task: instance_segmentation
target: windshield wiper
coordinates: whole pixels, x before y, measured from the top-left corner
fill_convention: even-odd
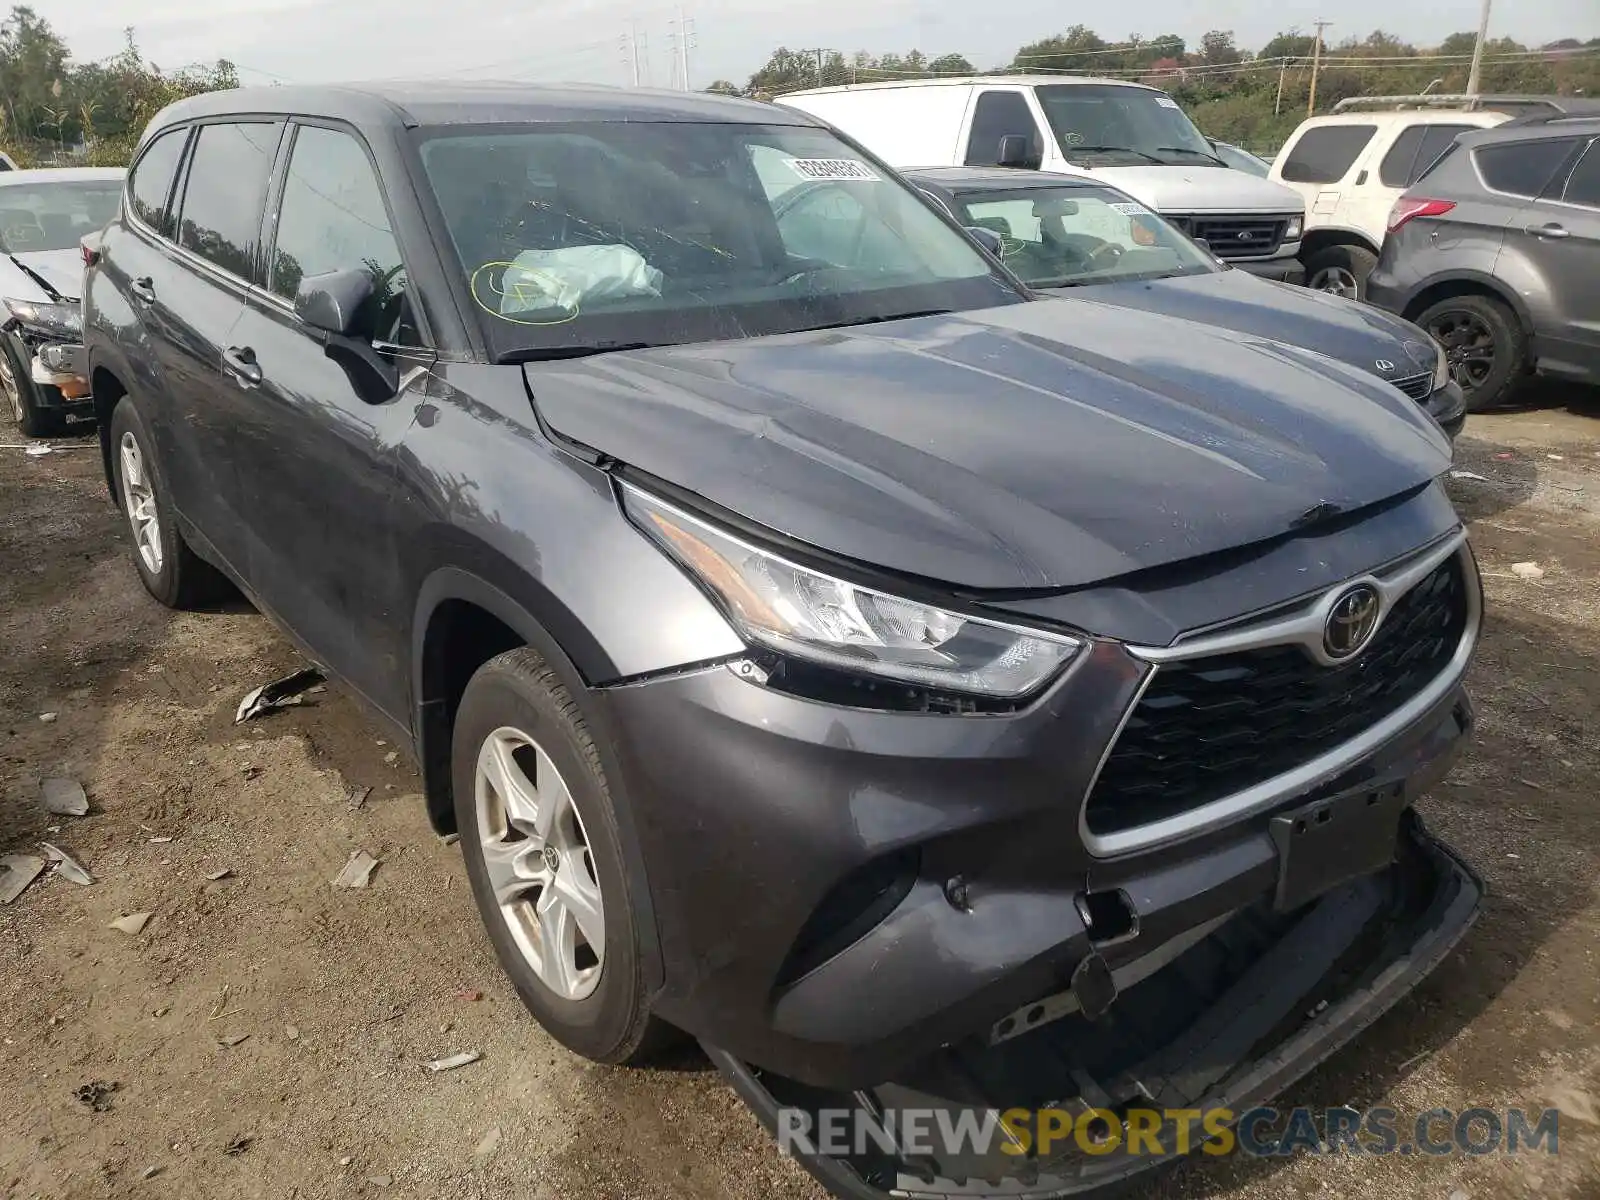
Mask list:
[[[532,348],[508,351],[498,356],[496,361],[503,364],[565,360],[658,347],[669,343],[625,342],[603,342],[594,344]]]
[[[1129,147],[1117,146],[1094,146],[1072,145],[1067,152],[1068,157],[1079,154],[1095,154],[1122,153],[1134,155],[1156,165],[1169,165],[1153,155]]]
[[[847,320],[805,327],[794,332],[810,332],[820,330],[843,328],[893,321],[908,320],[925,317],[948,315],[957,310],[941,308],[883,315],[873,315]]]
[[[1171,153],[1188,154],[1207,158],[1218,166],[1227,167],[1226,163],[1219,157],[1212,153],[1187,147],[1157,147],[1159,153]]]

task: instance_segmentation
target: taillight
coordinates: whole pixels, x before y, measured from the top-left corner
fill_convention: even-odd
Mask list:
[[[1420,198],[1402,197],[1394,205],[1389,216],[1387,228],[1388,233],[1393,234],[1409,221],[1416,217],[1439,216],[1450,212],[1455,206],[1455,202],[1443,200]]]

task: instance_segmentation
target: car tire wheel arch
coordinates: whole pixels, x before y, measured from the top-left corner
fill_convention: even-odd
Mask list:
[[[446,710],[451,697],[432,695],[428,686],[427,641],[432,619],[442,606],[453,601],[479,608],[513,632],[524,647],[530,648],[557,677],[573,699],[588,728],[606,777],[639,935],[640,967],[653,994],[665,980],[657,921],[642,846],[640,824],[604,704],[593,702],[589,675],[526,604],[477,574],[454,565],[434,570],[420,587],[414,613],[412,648],[414,707],[412,717],[417,758],[423,769],[429,823],[441,834],[457,833],[454,712]],[[583,667],[603,666],[607,661],[595,646],[596,659],[583,662]],[[524,577],[525,587],[545,591]]]
[[[1475,289],[1439,295],[1416,313],[1415,322],[1432,336],[1431,322],[1454,307],[1483,323],[1499,345],[1487,378],[1499,375],[1492,387],[1466,391],[1467,409],[1471,412],[1506,403],[1532,368],[1531,340],[1514,307],[1497,295]]]

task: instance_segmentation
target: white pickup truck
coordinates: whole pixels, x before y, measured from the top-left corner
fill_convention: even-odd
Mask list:
[[[828,122],[898,168],[975,165],[1019,167],[1088,176],[1124,191],[1192,236],[1207,242],[1215,255],[1234,266],[1271,279],[1299,282],[1304,275],[1298,260],[1305,213],[1304,199],[1290,188],[1228,167],[1175,101],[1159,88],[1110,80],[1056,76],[993,76],[853,85],[787,93],[776,99]]]

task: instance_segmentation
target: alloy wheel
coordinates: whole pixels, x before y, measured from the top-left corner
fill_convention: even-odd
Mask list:
[[[1427,331],[1443,346],[1452,378],[1466,392],[1470,393],[1482,385],[1494,369],[1496,353],[1494,332],[1478,314],[1464,310],[1447,310],[1436,314],[1427,326]]]
[[[1352,300],[1360,298],[1358,283],[1354,275],[1347,267],[1331,266],[1317,271],[1311,278],[1307,286],[1311,289],[1343,296]]]
[[[0,350],[0,391],[3,391],[12,411],[15,420],[20,424],[25,418],[20,386],[14,375],[9,356],[4,350]]]
[[[544,985],[562,1000],[577,1001],[588,998],[599,984],[605,953],[604,906],[589,840],[569,788],[547,753],[525,732],[505,725],[491,733],[481,745],[476,768],[474,801],[483,860],[496,905],[522,955]]]
[[[130,431],[123,434],[119,446],[123,493],[127,513],[138,553],[148,571],[153,575],[160,575],[163,563],[160,523],[153,483],[143,459],[142,451],[134,434]]]

